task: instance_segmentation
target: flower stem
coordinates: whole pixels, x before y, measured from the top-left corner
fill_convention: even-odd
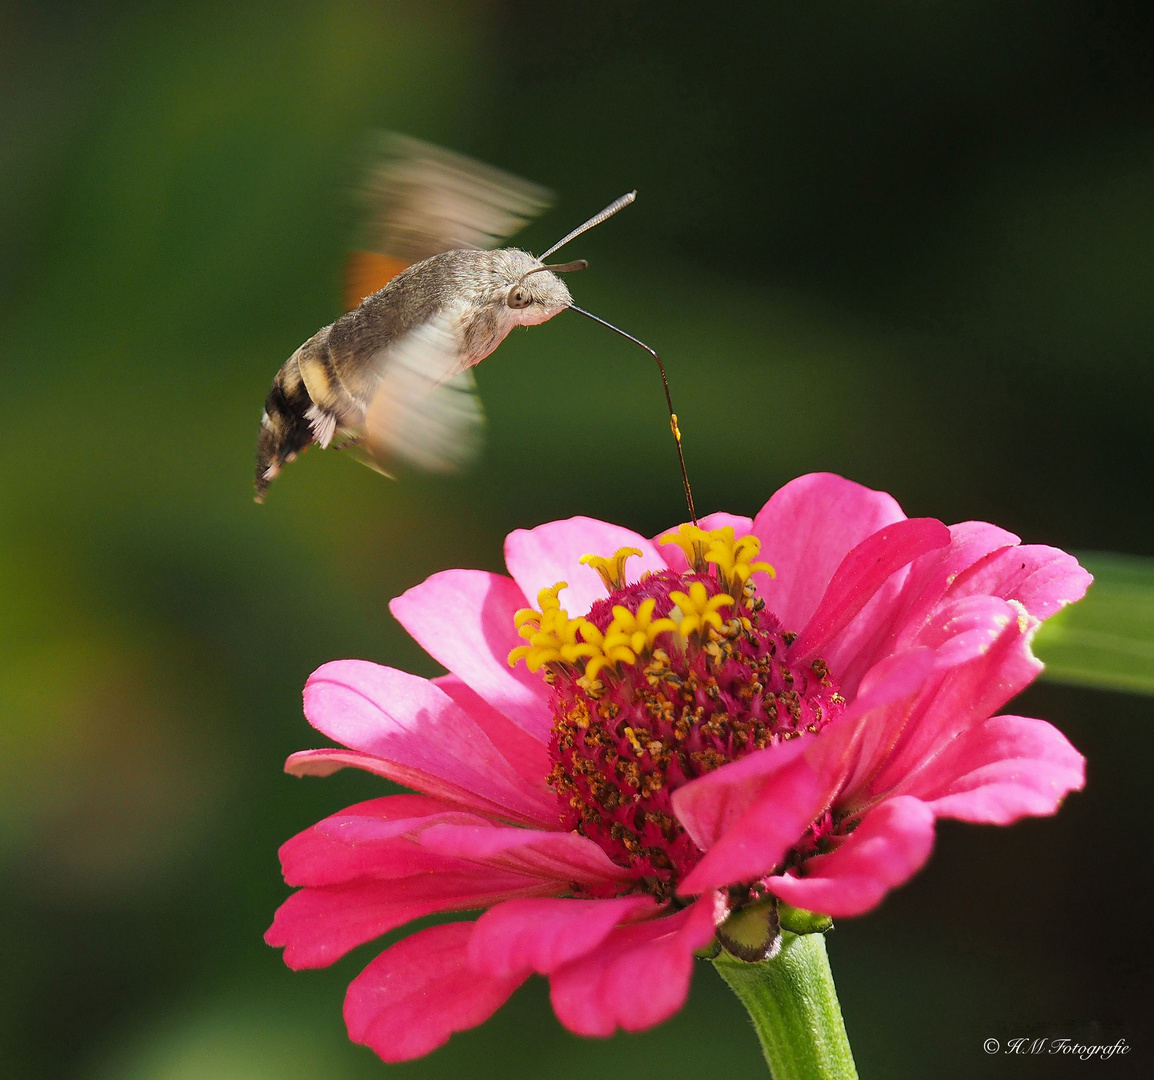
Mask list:
[[[757,1032],[773,1080],[856,1080],[857,1076],[832,977],[823,934],[813,933],[799,936],[784,931],[782,948],[774,959],[748,964],[722,951],[713,964],[745,1006]]]

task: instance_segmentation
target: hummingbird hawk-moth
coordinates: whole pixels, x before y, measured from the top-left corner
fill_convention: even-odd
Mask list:
[[[259,503],[283,465],[311,444],[355,447],[358,456],[383,472],[399,465],[431,471],[451,471],[469,463],[480,447],[483,419],[471,369],[492,352],[515,326],[543,323],[574,303],[559,274],[585,268],[585,261],[549,266],[543,261],[563,245],[634,200],[635,191],[615,201],[538,258],[520,249],[495,247],[551,203],[547,190],[465,157],[410,138],[389,135],[364,186],[367,244],[349,258],[346,287],[346,313],[303,343],[278,371],[266,401],[259,432],[256,473],[256,499]]]

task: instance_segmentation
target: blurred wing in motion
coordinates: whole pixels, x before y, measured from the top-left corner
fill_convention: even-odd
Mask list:
[[[484,417],[471,368],[461,369],[459,351],[450,326],[457,313],[449,313],[413,330],[389,349],[382,377],[365,413],[364,436],[356,449],[376,468],[389,472],[398,464],[430,472],[453,472],[469,464],[479,453],[483,439]]]
[[[493,248],[551,205],[551,193],[546,189],[480,162],[410,137],[389,133],[380,135],[373,162],[359,192],[364,211],[362,249],[350,253],[346,271],[345,307],[351,311],[409,265],[446,250]]]

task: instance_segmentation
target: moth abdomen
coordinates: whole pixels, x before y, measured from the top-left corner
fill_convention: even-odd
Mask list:
[[[292,459],[315,439],[314,431],[316,407],[302,372],[301,357],[318,339],[327,333],[327,328],[293,353],[277,372],[266,400],[259,431],[255,477],[256,502],[262,502],[269,486],[284,464]]]

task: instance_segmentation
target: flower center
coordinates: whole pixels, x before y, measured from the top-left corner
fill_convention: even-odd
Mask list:
[[[665,900],[703,855],[674,814],[670,794],[683,784],[750,753],[821,728],[845,707],[823,660],[798,669],[784,659],[792,639],[759,597],[751,575],[773,569],[753,560],[761,546],[754,536],[735,538],[731,527],[707,532],[691,525],[661,539],[684,548],[691,569],[648,573],[632,585],[625,582],[625,563],[636,549],[622,549],[610,558],[584,557],[604,579],[610,596],[596,602],[585,617],[571,619],[559,603],[564,581],[538,594],[539,608],[517,612],[517,626],[529,643],[510,653],[510,664],[523,659],[551,683],[554,715],[549,783],[558,795],[563,826],[594,839],[616,863],[631,870],[639,888]]]

